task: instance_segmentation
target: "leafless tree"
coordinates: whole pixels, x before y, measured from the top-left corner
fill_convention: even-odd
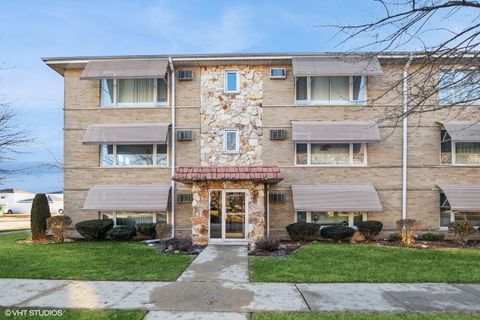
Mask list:
[[[401,74],[390,84],[368,102],[368,106],[375,106],[398,103],[403,93],[403,83],[406,79],[410,85],[409,94],[409,107],[407,112],[403,112],[401,108],[385,108],[380,120],[388,120],[396,122],[412,114],[417,114],[419,118],[424,114],[439,110],[448,113],[463,113],[463,117],[480,116],[480,108],[476,107],[467,108],[459,106],[477,105],[480,100],[480,73],[473,70],[480,65],[478,48],[480,44],[480,1],[428,0],[372,0],[382,8],[383,15],[368,22],[354,25],[330,25],[322,27],[333,27],[337,32],[334,37],[340,37],[340,46],[350,45],[366,38],[365,42],[354,46],[350,53],[359,51],[383,54],[394,51],[403,51],[407,48],[417,52],[411,57],[412,66],[406,75]],[[408,56],[400,59],[404,64],[409,60]]]

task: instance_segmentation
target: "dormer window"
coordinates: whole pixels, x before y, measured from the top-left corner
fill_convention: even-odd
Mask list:
[[[162,78],[157,79],[101,79],[101,107],[133,107],[166,106],[168,98],[167,89],[168,87],[166,79]]]

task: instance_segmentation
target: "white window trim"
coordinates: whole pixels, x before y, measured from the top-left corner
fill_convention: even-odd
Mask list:
[[[238,154],[240,149],[240,139],[239,130],[233,129],[227,129],[224,131],[223,140],[223,153],[234,154]],[[230,132],[235,132],[235,140],[236,146],[235,150],[227,150],[227,133]]]
[[[465,141],[458,141],[451,139],[450,144],[451,142],[451,163],[443,163],[442,160],[442,150],[441,152],[442,135],[440,138],[440,147],[439,162],[441,165],[448,166],[453,166],[464,167],[462,166],[469,167],[476,167],[480,166],[480,163],[474,163],[470,164],[466,163],[457,163],[456,156],[456,143],[480,143],[480,140],[479,142]],[[442,130],[447,130],[443,128]]]
[[[458,72],[462,72],[466,71],[473,72],[478,72],[478,68],[471,66],[473,67],[457,68],[450,69],[444,70],[446,69],[441,69],[439,72],[439,80],[440,82],[442,77],[442,73],[450,73],[452,77],[454,83],[448,88],[449,93],[448,96],[450,97],[454,97],[457,93],[458,90],[457,87],[458,84],[455,84],[455,74]],[[453,103],[457,103],[458,102],[442,98],[442,91],[439,87],[438,92],[438,100],[440,105],[448,105]],[[468,104],[475,105],[479,105],[480,101],[470,101],[472,102],[468,102]],[[440,87],[441,85],[439,81],[439,83]]]
[[[273,79],[285,79],[286,77],[286,68],[270,68],[270,78]],[[273,70],[277,70],[275,69],[279,69],[283,70],[283,76],[276,76],[272,75]]]
[[[353,143],[349,143],[349,164],[311,164],[311,143],[295,143],[294,165],[300,167],[366,167],[368,164],[367,147],[367,143],[361,143],[364,147],[364,160],[362,164],[353,164]],[[307,144],[307,164],[297,164],[297,144]],[[317,144],[316,142],[312,144]],[[318,143],[321,144],[323,143]]]
[[[294,105],[306,105],[310,106],[315,105],[364,105],[368,102],[367,91],[367,76],[362,76],[364,84],[363,90],[364,94],[363,100],[353,100],[353,76],[349,76],[349,100],[311,100],[311,76],[301,76],[307,78],[307,100],[297,100],[297,77],[295,77],[294,86],[295,93],[294,96]]]
[[[104,165],[103,162],[104,150],[103,146],[108,144],[106,144],[100,145],[100,167],[105,168],[142,168],[163,167],[161,168],[169,167],[169,147],[168,143],[164,144],[166,145],[167,155],[166,153],[167,160],[165,165],[157,164],[157,148],[158,144],[153,144],[153,151],[152,156],[155,163],[151,165],[117,165],[116,161],[117,151],[117,144],[109,144],[111,145],[113,146],[113,161],[112,165]],[[151,144],[147,144],[145,145],[149,145]]]
[[[166,80],[162,78],[145,78],[148,79],[152,79],[154,84],[153,87],[153,102],[129,103],[117,103],[117,79],[100,79],[100,108],[129,108],[136,107],[140,108],[147,107],[165,107],[169,105],[170,96],[168,93],[169,88],[167,80],[167,102],[157,102],[157,84],[159,79]],[[113,80],[113,98],[112,105],[103,105],[103,101],[102,97],[104,93],[103,91],[102,82],[105,80]]]
[[[158,215],[162,214],[160,213],[162,212],[155,212],[157,211],[149,212],[137,212],[133,211],[130,213],[134,214],[136,213],[145,214],[149,213],[152,214],[152,219],[153,223],[157,223],[158,221]],[[111,211],[112,213],[112,219],[114,223],[114,227],[116,227],[118,226],[117,221],[117,211]],[[108,217],[108,214],[107,215]]]
[[[309,223],[313,223],[312,220],[312,213],[311,211],[307,211],[297,210],[294,214],[294,222],[297,223],[297,213],[300,212],[306,212],[306,222]],[[348,226],[351,227],[355,227],[354,224],[354,216],[356,212],[348,212]],[[367,221],[368,217],[368,214],[366,213],[361,213],[362,215],[362,219],[363,221]]]
[[[224,89],[225,93],[239,93],[240,91],[240,75],[238,70],[234,69],[229,69],[225,71],[224,76]],[[232,91],[229,91],[228,88],[228,74],[230,73],[235,73],[236,75],[236,90]]]

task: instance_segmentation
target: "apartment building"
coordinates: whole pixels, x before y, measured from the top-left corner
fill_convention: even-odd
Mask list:
[[[363,220],[381,220],[387,230],[395,230],[395,221],[405,217],[418,220],[424,230],[444,230],[450,221],[467,218],[480,226],[480,130],[478,114],[470,112],[475,106],[457,106],[466,112],[452,112],[448,107],[423,116],[414,114],[406,121],[377,121],[387,112],[403,109],[409,83],[402,83],[402,75],[418,67],[415,58],[408,63],[409,54],[387,53],[377,56],[362,54],[297,53],[293,54],[266,54],[78,57],[44,58],[45,63],[64,77],[65,94],[64,211],[76,222],[87,219],[112,218],[117,225],[161,221],[172,223],[175,236],[191,236],[197,244],[250,242],[265,235],[287,237],[285,226],[299,220],[325,225],[342,223],[352,226]],[[432,98],[440,105],[440,96]],[[367,102],[376,99],[375,107]]]

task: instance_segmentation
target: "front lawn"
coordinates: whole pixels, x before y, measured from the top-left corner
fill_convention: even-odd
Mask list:
[[[326,313],[311,312],[307,313],[256,313],[253,315],[252,320],[472,320],[479,319],[480,315],[479,313],[360,313]]]
[[[307,245],[287,257],[252,257],[250,263],[251,272],[250,277],[252,281],[261,282],[287,282],[304,283],[313,282],[368,282],[372,283],[391,282],[439,282],[476,283],[480,282],[480,249],[420,249],[380,246],[365,244],[342,244],[320,242]]]
[[[27,308],[18,308],[14,308],[4,309],[0,309],[0,319],[6,319],[25,320],[38,319],[51,320],[55,319],[70,320],[140,320],[144,318],[146,311],[140,310],[97,310],[75,309],[54,309],[54,308],[42,310],[43,309]],[[53,315],[49,316],[49,313],[44,313],[53,311],[57,312],[61,312],[61,315]]]
[[[21,244],[14,241],[27,238],[27,232],[0,235],[0,278],[64,279],[89,280],[148,280],[171,281],[176,279],[193,260],[193,256],[176,254],[160,253],[139,242],[115,242],[111,241],[95,242],[80,241],[71,243],[51,244]]]

